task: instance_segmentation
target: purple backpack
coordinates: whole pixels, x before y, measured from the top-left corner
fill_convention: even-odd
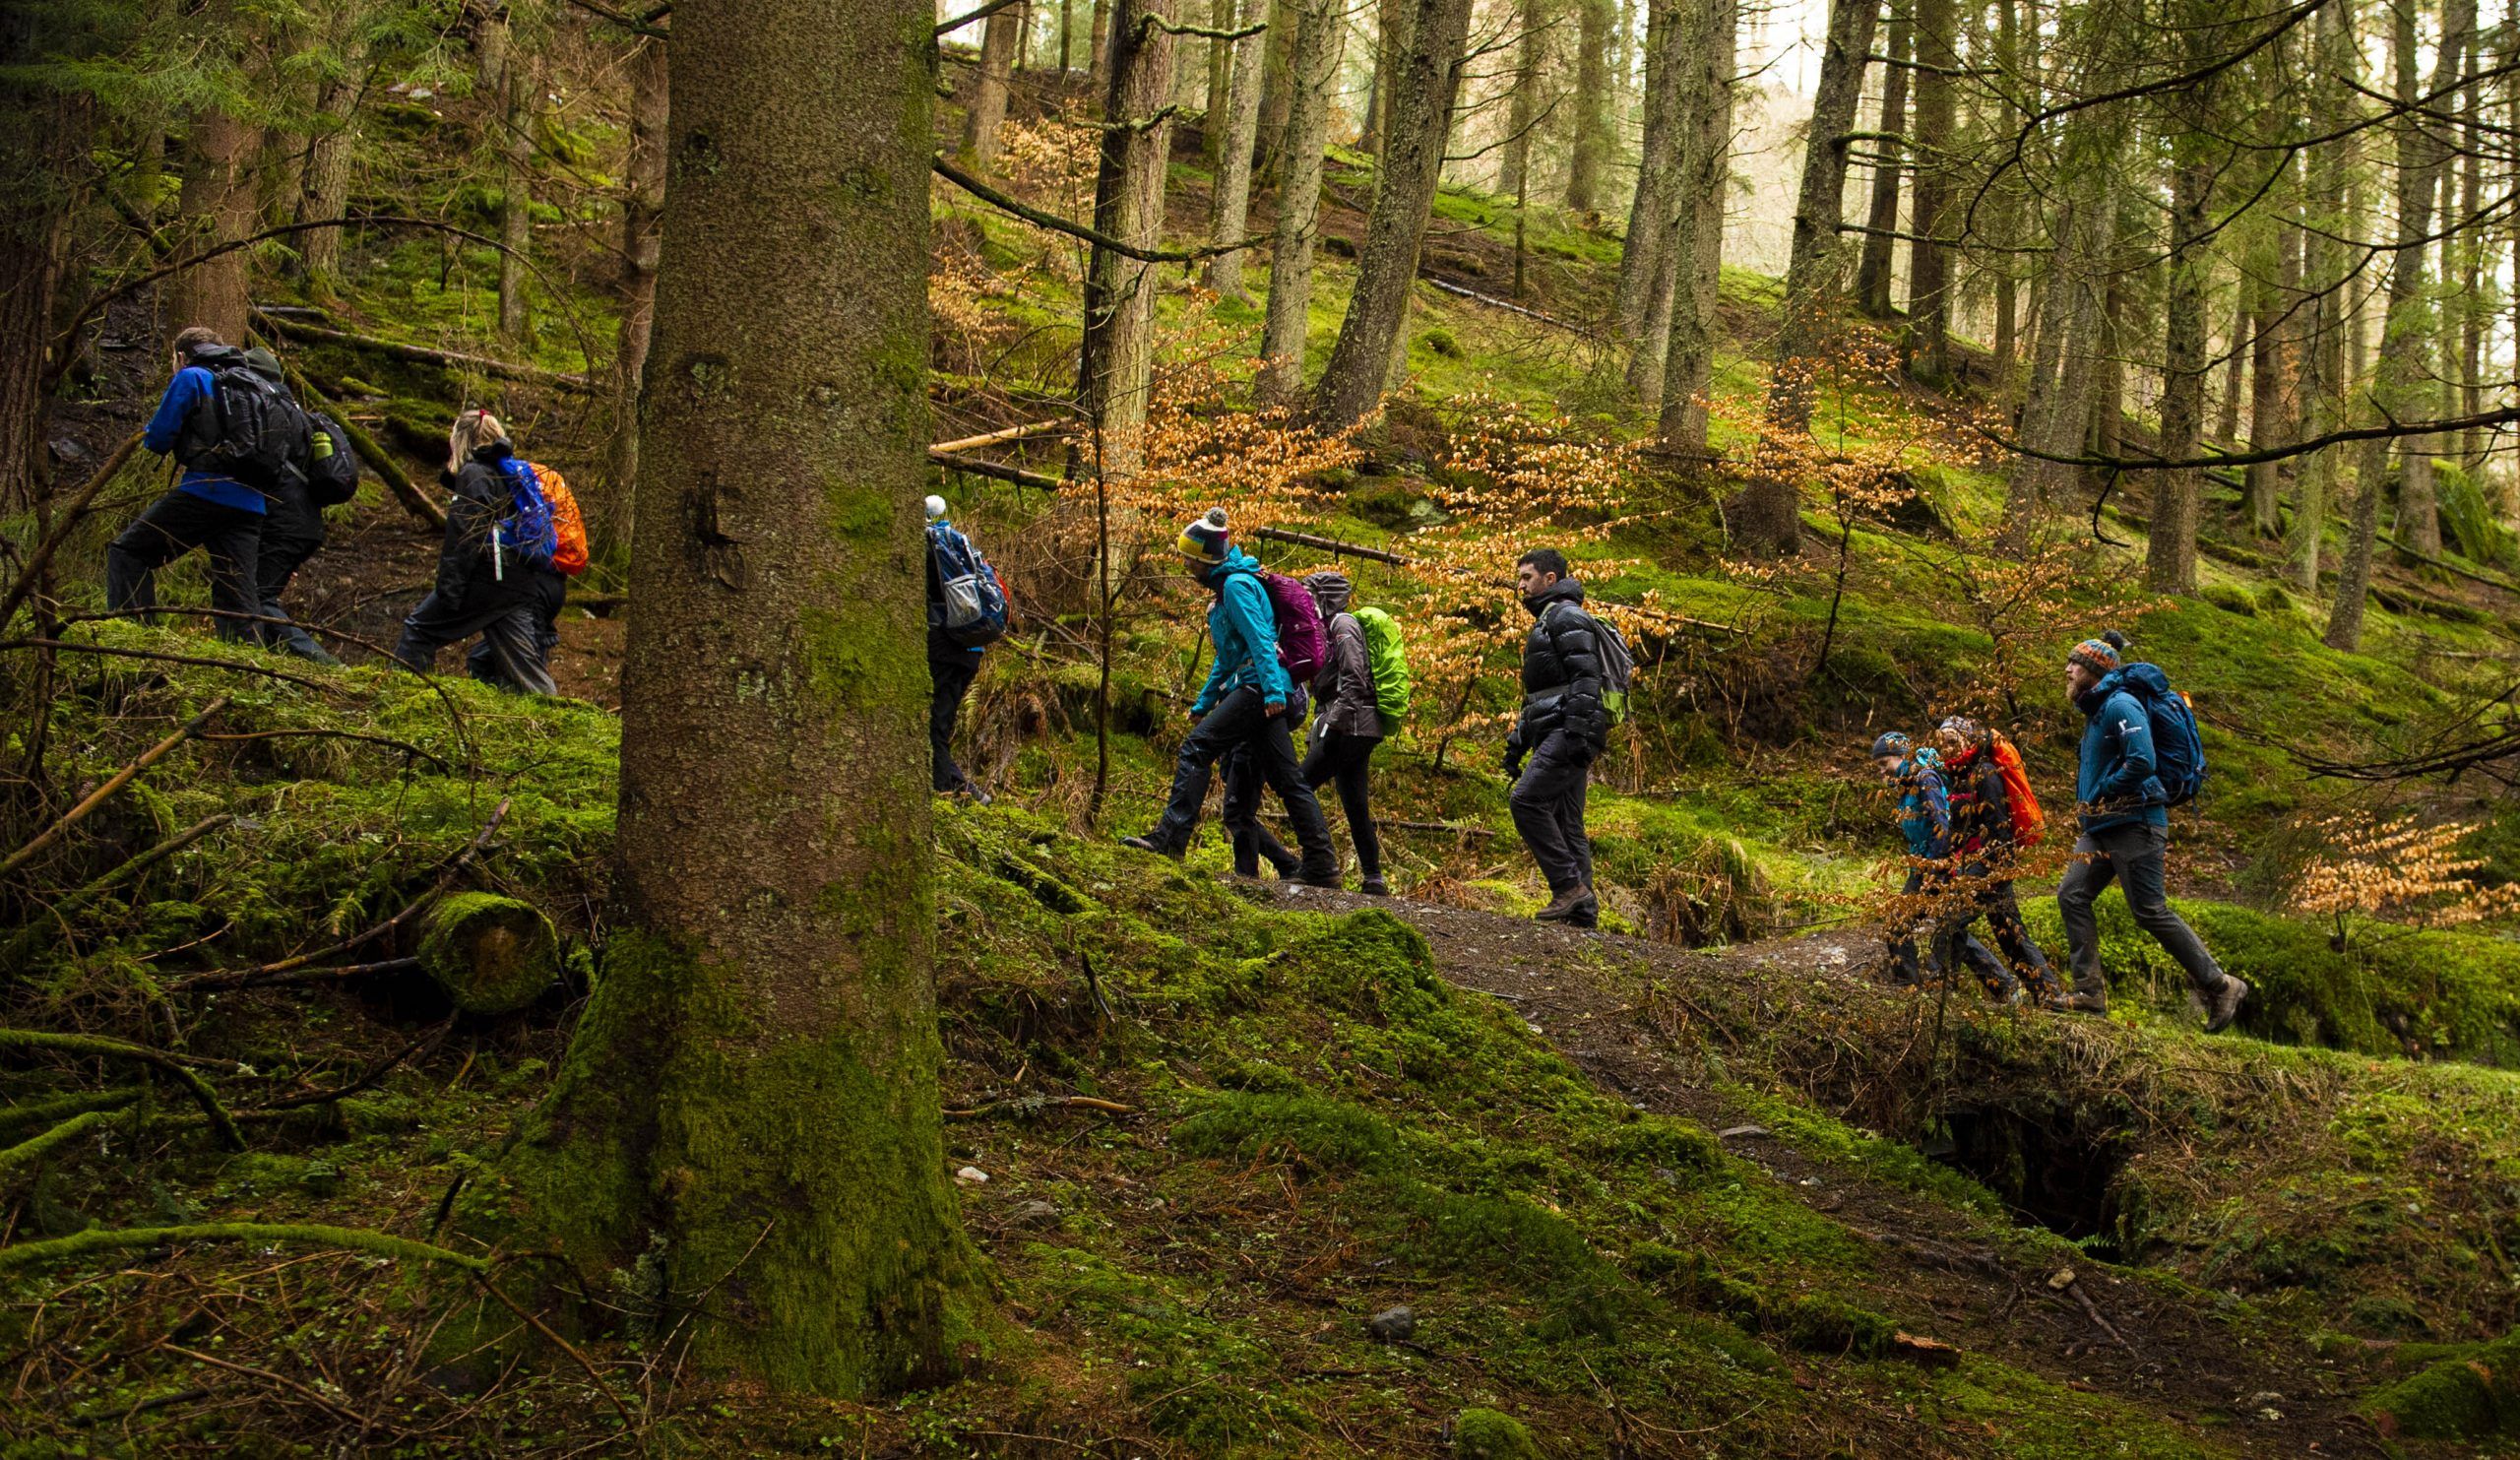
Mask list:
[[[1294,684],[1308,684],[1316,677],[1327,659],[1326,633],[1317,603],[1309,589],[1299,580],[1264,569],[1257,574],[1270,600],[1275,617],[1278,660]]]

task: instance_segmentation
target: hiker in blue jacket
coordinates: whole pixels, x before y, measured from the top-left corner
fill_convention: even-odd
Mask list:
[[[449,434],[449,461],[440,480],[452,493],[434,587],[405,619],[394,657],[417,672],[432,673],[438,652],[446,645],[478,633],[491,654],[489,683],[544,696],[556,693],[541,639],[546,581],[555,575],[526,563],[499,535],[515,511],[514,474],[531,471],[516,455],[504,425],[486,411],[471,410],[459,413]]]
[[[1291,733],[1289,706],[1295,690],[1278,658],[1275,614],[1253,559],[1230,545],[1226,512],[1218,507],[1184,528],[1175,544],[1193,577],[1216,597],[1206,619],[1215,661],[1190,714],[1198,723],[1179,747],[1170,797],[1159,824],[1145,836],[1122,838],[1122,845],[1178,858],[1185,854],[1204,804],[1217,762],[1246,743],[1262,779],[1285,804],[1301,851],[1296,880],[1322,888],[1338,886],[1337,868],[1326,821],[1314,794],[1301,779]]]
[[[1893,730],[1877,736],[1869,753],[1885,781],[1900,792],[1899,824],[1906,846],[1908,867],[1899,897],[1903,917],[1922,908],[1924,916],[1912,918],[1887,940],[1894,967],[1892,983],[1905,987],[1921,983],[1916,934],[1921,925],[1927,930],[1931,971],[1939,977],[1950,974],[1963,961],[1978,971],[1991,992],[2010,999],[2018,994],[2018,981],[1967,930],[1976,911],[1966,896],[1954,896],[1949,883],[1955,837],[1947,790],[1938,756],[1932,748],[1916,745],[1906,733]]]
[[[2168,904],[2165,886],[2169,797],[2157,774],[2149,712],[2126,684],[2119,655],[2125,641],[2113,634],[2078,643],[2067,657],[2066,687],[2069,701],[2087,717],[2076,783],[2080,835],[2057,894],[2073,975],[2073,991],[2054,1001],[2056,1007],[2102,1014],[2107,1008],[2107,981],[2100,960],[2094,902],[2113,879],[2121,884],[2134,920],[2178,962],[2209,1008],[2209,1033],[2228,1028],[2251,989],[2247,982],[2222,971],[2197,935]]]
[[[251,619],[262,611],[257,579],[259,541],[266,509],[265,491],[276,485],[189,468],[193,453],[217,442],[204,439],[203,408],[216,412],[213,367],[242,367],[243,356],[209,328],[194,326],[177,333],[172,344],[173,375],[143,434],[142,445],[154,453],[174,455],[187,466],[173,488],[159,496],[114,539],[106,552],[105,579],[107,607],[115,612],[156,608],[155,571],[199,546],[208,556],[212,606],[222,614],[214,620],[214,631],[222,641],[255,642],[261,636]]]

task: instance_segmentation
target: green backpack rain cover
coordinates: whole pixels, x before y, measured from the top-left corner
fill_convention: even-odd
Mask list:
[[[1386,733],[1394,731],[1409,713],[1412,697],[1412,683],[1401,631],[1395,619],[1384,609],[1368,606],[1353,610],[1364,632],[1377,706]]]

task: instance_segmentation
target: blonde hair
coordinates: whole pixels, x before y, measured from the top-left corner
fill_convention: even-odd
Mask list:
[[[475,449],[491,443],[509,444],[511,439],[504,424],[486,410],[466,410],[457,415],[450,430],[448,471],[459,472]]]

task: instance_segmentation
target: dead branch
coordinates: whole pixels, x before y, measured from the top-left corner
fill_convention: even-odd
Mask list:
[[[0,966],[16,968],[36,941],[46,925],[68,927],[70,916],[97,896],[210,833],[234,821],[231,813],[217,813],[138,854],[43,909],[0,948]]]
[[[931,463],[951,470],[1049,491],[1061,490],[1065,484],[1058,478],[979,458],[950,453],[941,448],[930,447],[927,458]]]
[[[187,665],[257,674],[324,692],[340,689],[308,676],[255,664],[205,657],[67,641],[42,637],[0,640],[0,651],[27,649],[31,648]]]
[[[50,1262],[71,1260],[98,1253],[197,1241],[290,1242],[372,1254],[403,1260],[444,1262],[477,1274],[489,1271],[489,1261],[386,1233],[319,1225],[245,1223],[209,1223],[169,1227],[127,1229],[92,1229],[66,1238],[0,1246],[0,1272]]]
[[[88,508],[104,484],[118,475],[142,442],[143,432],[135,431],[116,447],[52,524],[49,532],[29,555],[24,566],[0,604],[0,626],[7,623],[32,590],[56,549],[85,515]]]
[[[184,1086],[223,1139],[234,1149],[244,1149],[245,1143],[240,1130],[205,1079],[165,1051],[103,1037],[29,1030],[0,1029],[0,1047],[51,1050],[65,1053],[130,1060],[158,1069]],[[0,1249],[0,1269],[7,1266],[6,1252],[12,1249]]]
[[[1135,1108],[1124,1104],[1096,1098],[1076,1096],[1065,1097],[1030,1096],[992,1102],[976,1108],[943,1110],[941,1113],[946,1119],[975,1119],[1006,1114],[1028,1117],[1051,1110],[1084,1109],[1118,1114],[1136,1113]]]
[[[257,306],[252,313],[257,323],[277,333],[294,338],[341,344],[402,359],[433,364],[583,394],[597,394],[603,388],[587,377],[490,357],[434,349],[323,327],[293,318],[277,316]]]
[[[0,862],[0,875],[4,875],[25,863],[71,829],[139,775],[186,739],[198,732],[203,725],[231,702],[222,694],[189,721],[142,754],[135,762],[118,772],[43,831]]]
[[[960,453],[983,446],[1067,431],[1072,423],[1061,418],[1020,424],[981,434],[931,444],[928,449],[932,459],[939,453]]]
[[[1409,566],[1415,559],[1398,553],[1305,533],[1271,527],[1253,529],[1250,536],[1263,540],[1280,541],[1397,566]]]
[[[211,991],[333,981],[418,968],[417,957],[402,957],[361,964],[319,968],[296,968],[266,974],[256,970],[211,973],[177,981],[165,986],[168,993]]]

